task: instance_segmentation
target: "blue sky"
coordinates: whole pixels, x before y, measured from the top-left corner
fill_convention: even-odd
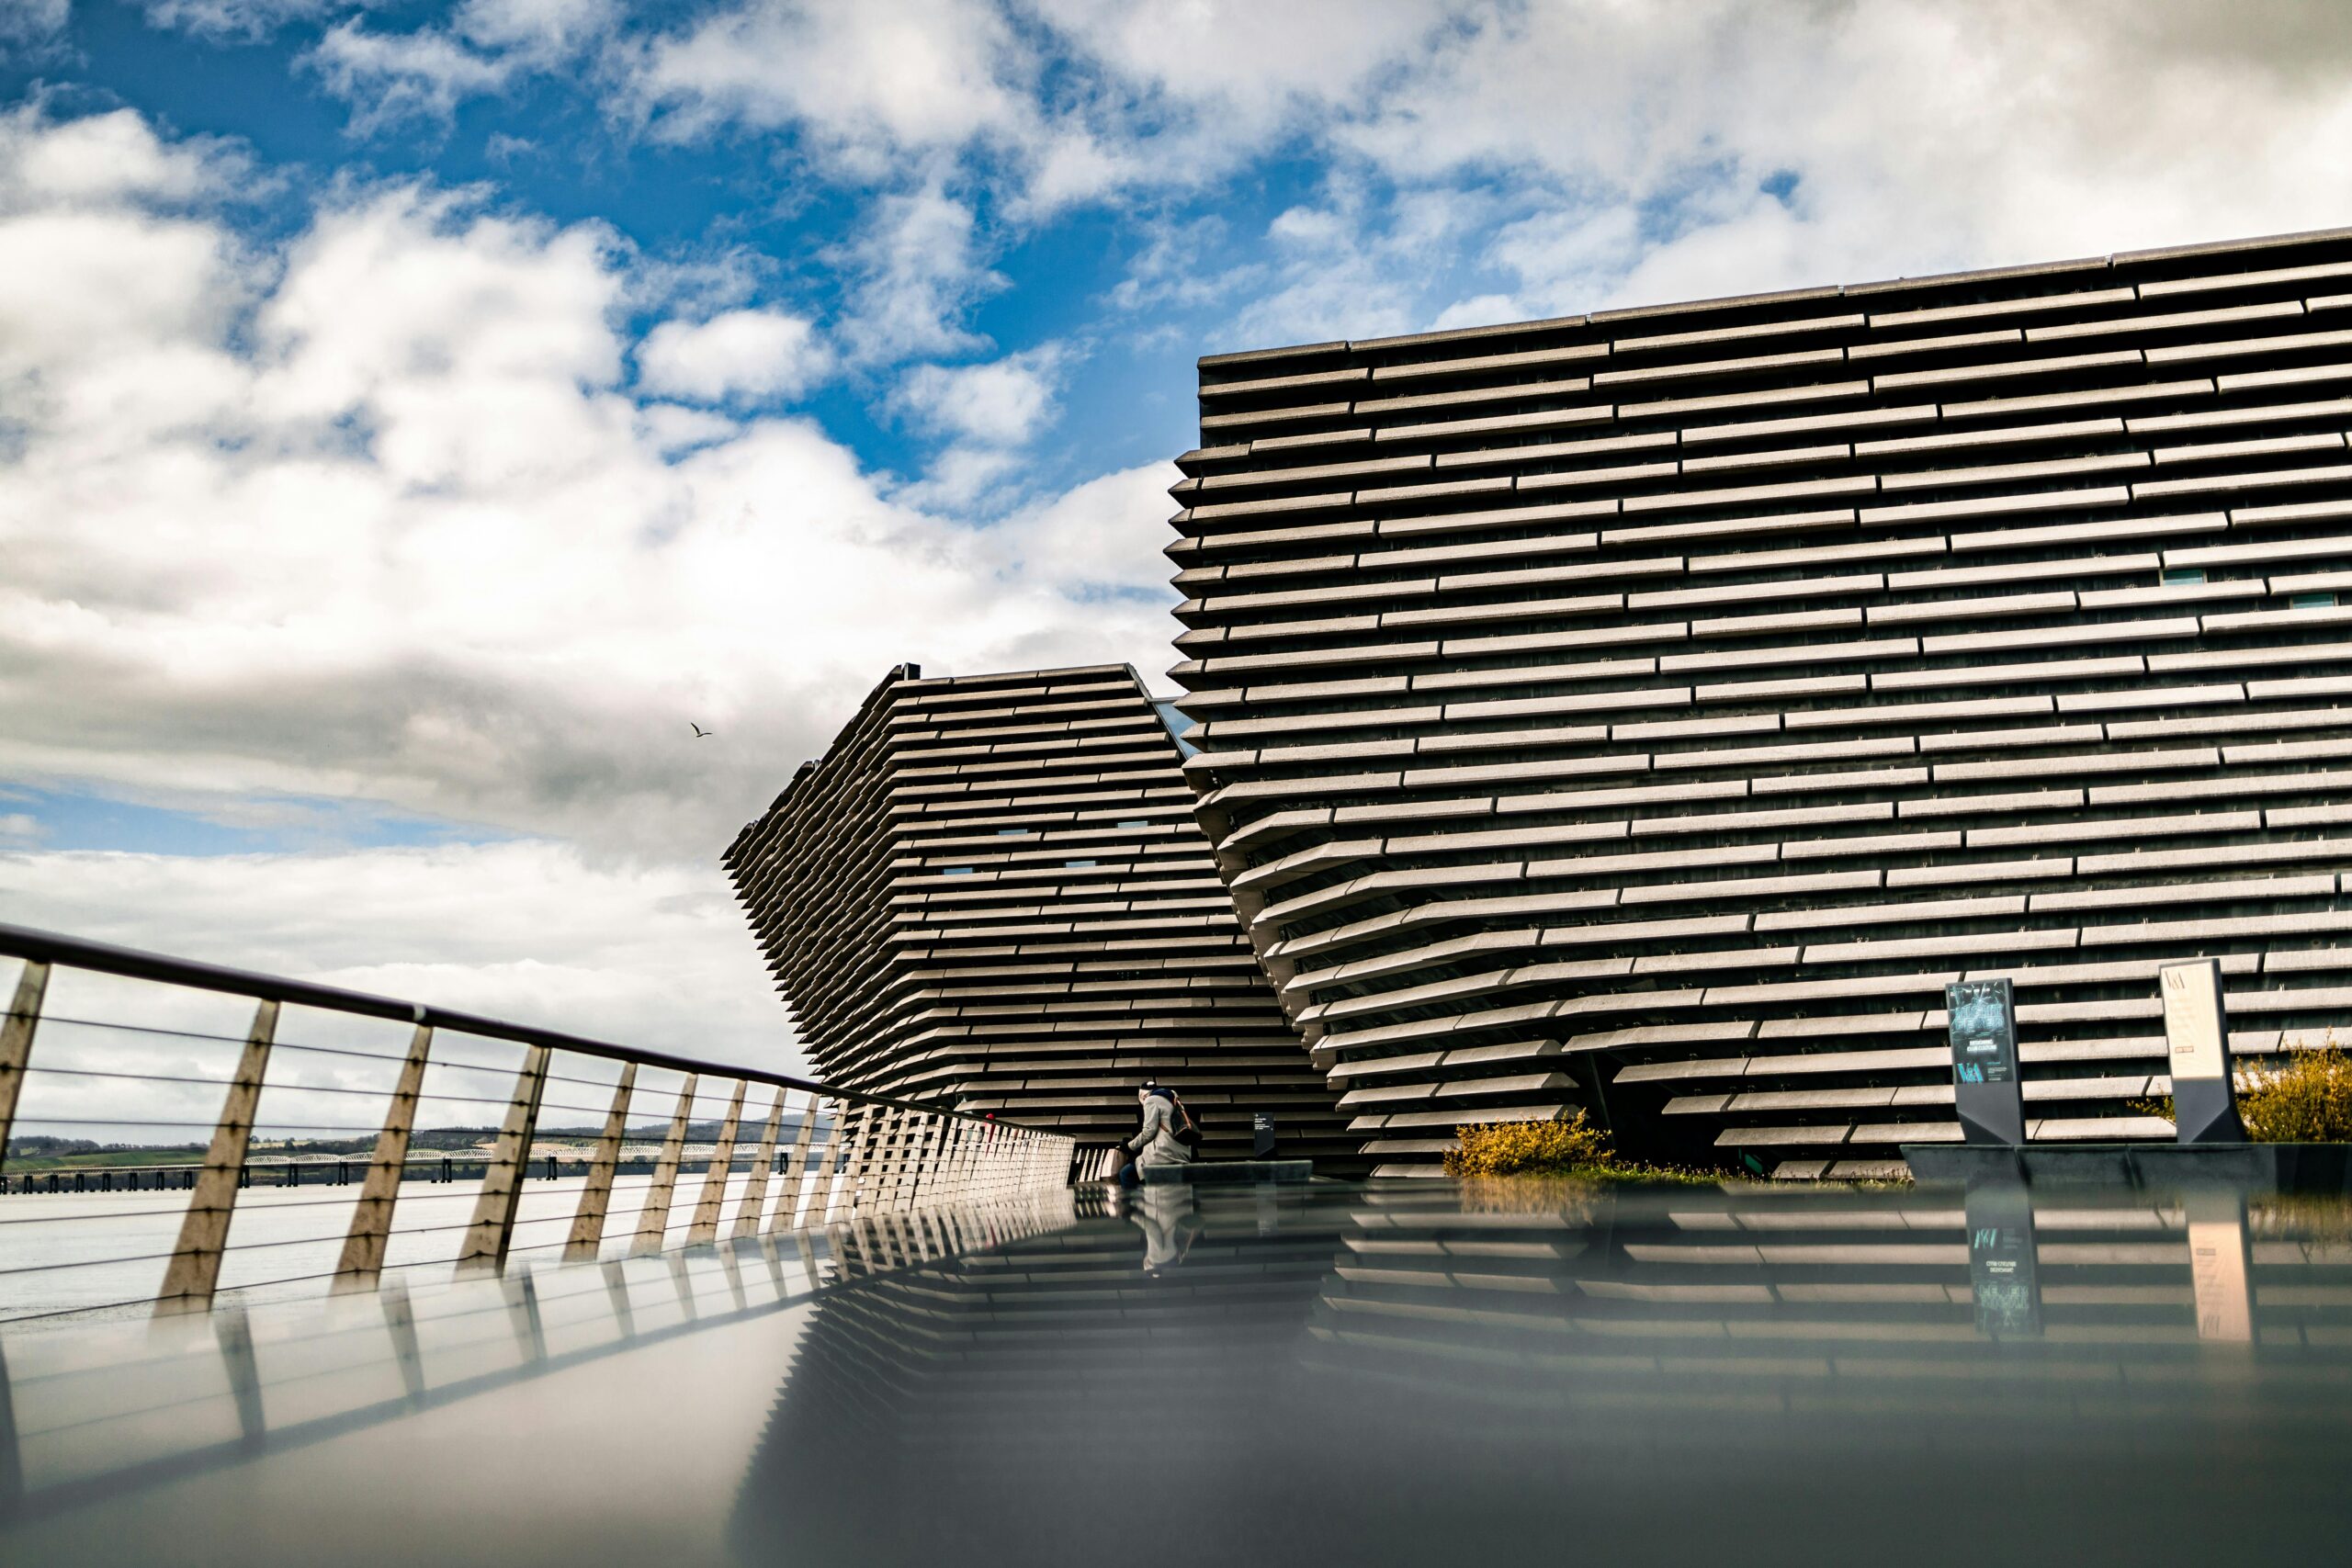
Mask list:
[[[1170,459],[1193,444],[1197,354],[2342,223],[2352,218],[2352,11],[2322,2],[1610,0],[0,0],[0,916],[356,980],[365,971],[488,1008],[556,1012],[603,1031],[697,1025],[741,1051],[775,1052],[779,1016],[715,868],[719,850],[899,660],[939,673],[1102,660],[1168,665]]]

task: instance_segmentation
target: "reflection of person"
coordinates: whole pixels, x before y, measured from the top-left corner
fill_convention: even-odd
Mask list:
[[[1137,1089],[1142,1119],[1139,1132],[1123,1146],[1134,1156],[1119,1171],[1119,1184],[1125,1189],[1140,1184],[1140,1169],[1190,1163],[1190,1152],[1180,1139],[1180,1132],[1190,1127],[1190,1118],[1171,1090],[1148,1081]]]
[[[1124,1216],[1143,1232],[1147,1245],[1142,1268],[1148,1275],[1156,1275],[1167,1267],[1182,1261],[1178,1241],[1187,1229],[1183,1222],[1192,1213],[1192,1195],[1188,1190],[1166,1187],[1145,1188],[1136,1205]],[[1193,1229],[1199,1226],[1196,1218]]]

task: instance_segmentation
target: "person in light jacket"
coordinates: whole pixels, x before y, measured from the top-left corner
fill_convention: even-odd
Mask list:
[[[1134,1156],[1120,1171],[1120,1186],[1133,1188],[1140,1183],[1140,1168],[1190,1163],[1191,1153],[1175,1134],[1184,1120],[1172,1091],[1149,1081],[1137,1089],[1142,1118],[1140,1131],[1124,1145]]]

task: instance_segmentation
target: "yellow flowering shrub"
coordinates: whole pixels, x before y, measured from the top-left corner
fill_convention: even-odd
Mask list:
[[[1532,1121],[1464,1125],[1457,1128],[1457,1146],[1443,1155],[1444,1170],[1449,1176],[1465,1177],[1531,1175],[1561,1175],[1610,1164],[1612,1156],[1608,1132],[1591,1124],[1581,1109],[1566,1121]]]
[[[2324,1049],[2292,1052],[2276,1065],[2252,1069],[2237,1096],[2238,1109],[2250,1138],[2260,1143],[2352,1143],[2352,1055],[2332,1045]]]

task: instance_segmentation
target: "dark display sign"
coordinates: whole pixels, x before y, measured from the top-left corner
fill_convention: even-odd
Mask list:
[[[1952,982],[1946,989],[1957,1111],[1965,1140],[1972,1145],[2019,1145],[2025,1140],[2012,984],[2005,978]]]
[[[2017,1080],[2016,1044],[2010,981],[2003,980],[1958,982],[1946,987],[1956,1081],[1967,1083],[2009,1083]]]

